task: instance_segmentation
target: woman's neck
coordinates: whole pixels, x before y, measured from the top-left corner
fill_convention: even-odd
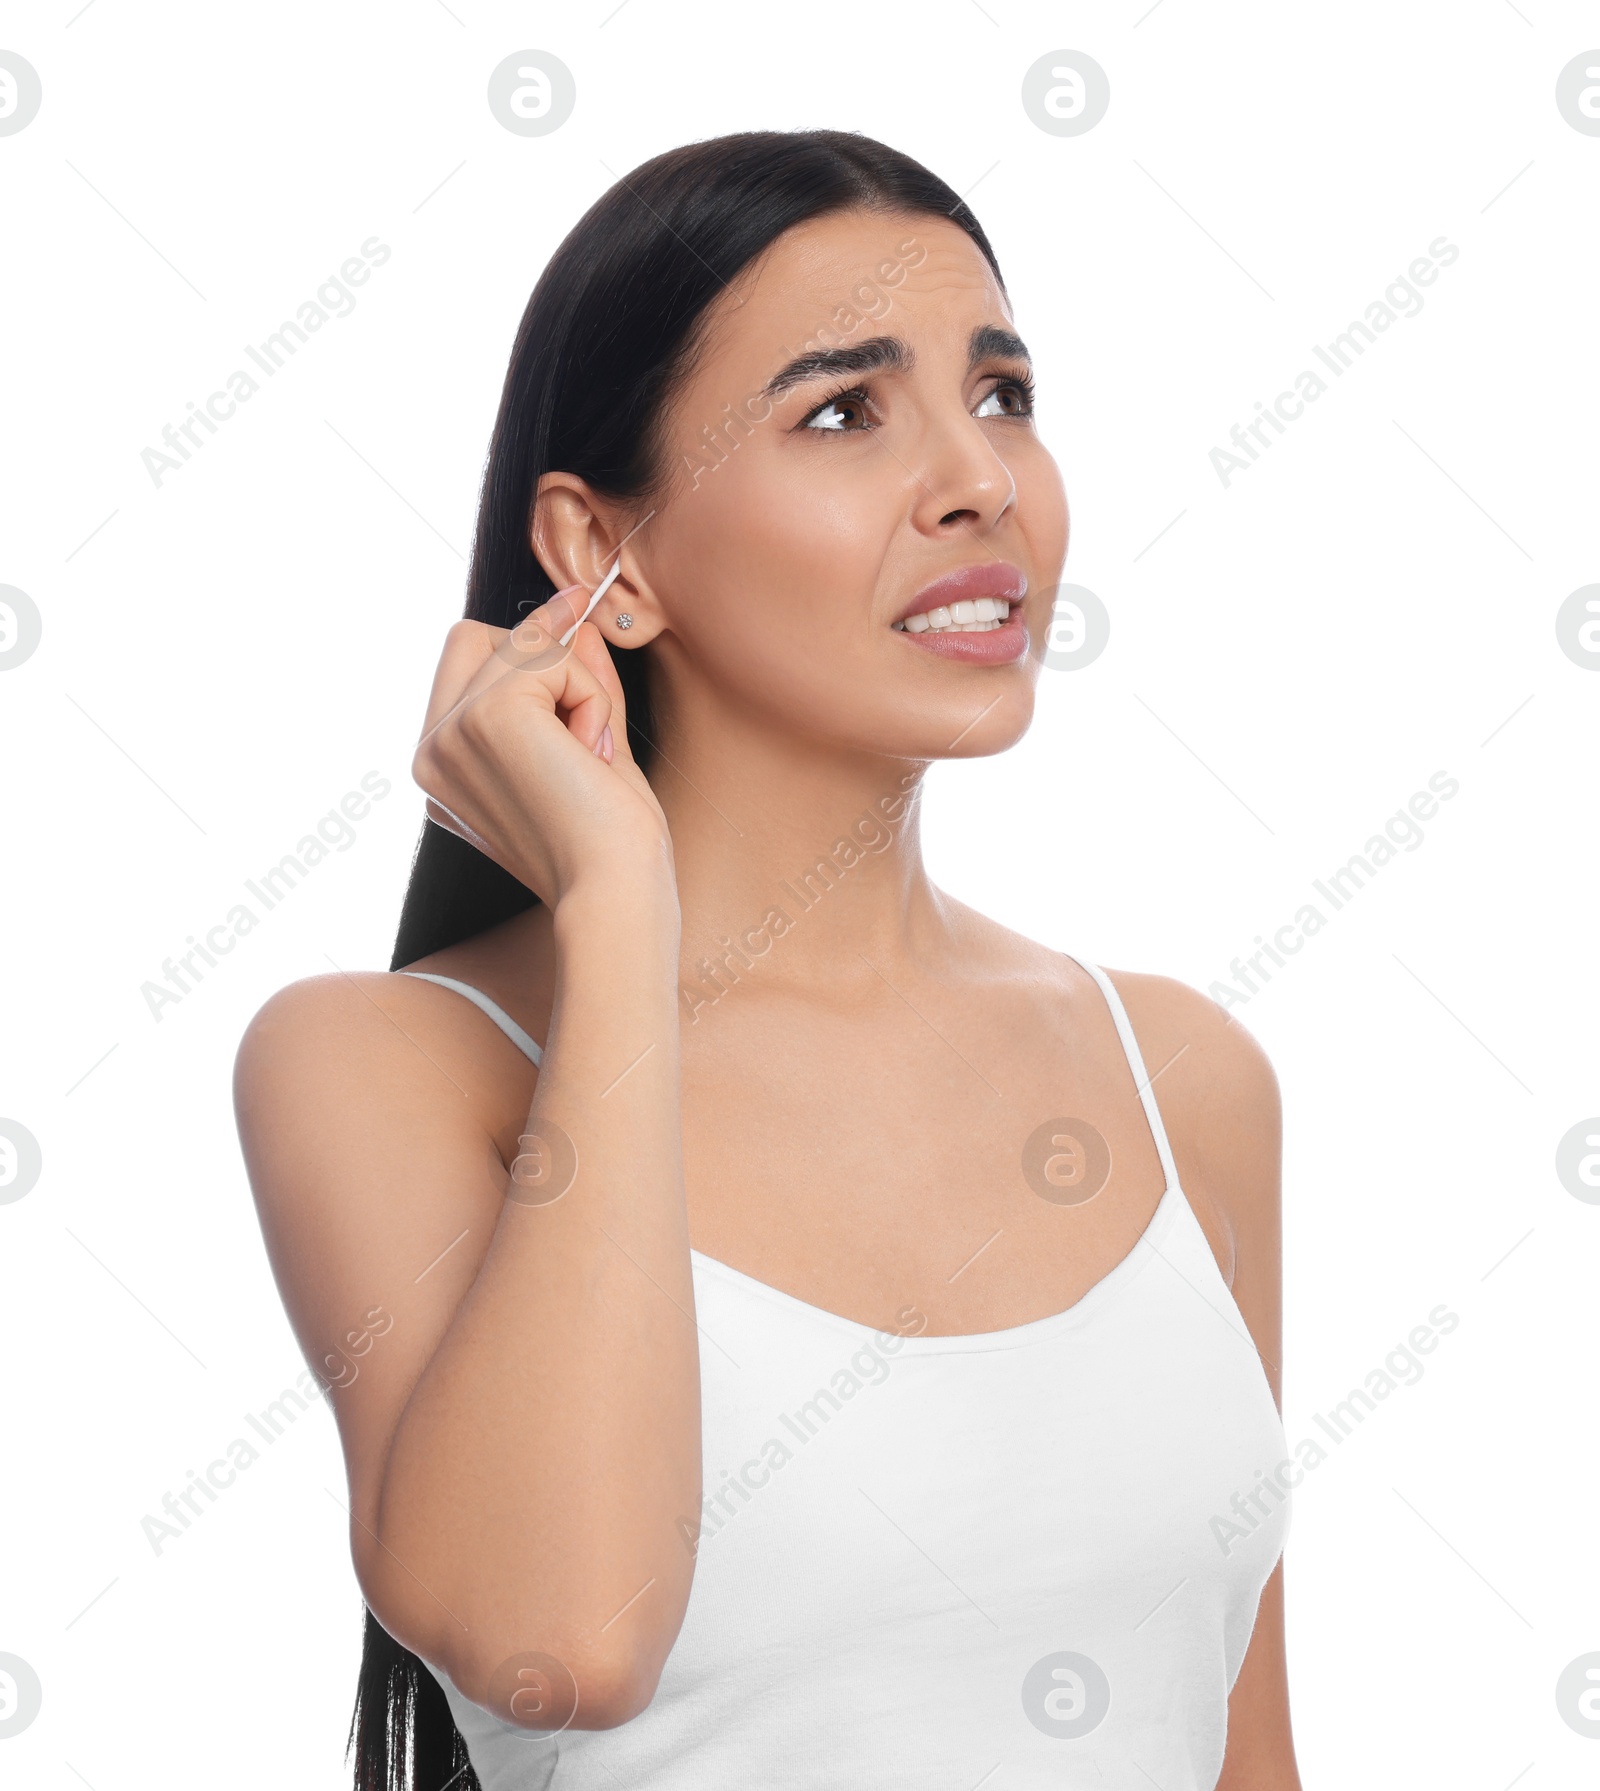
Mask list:
[[[665,742],[648,775],[671,828],[681,911],[686,1012],[693,1010],[700,989],[708,999],[751,979],[770,990],[840,984],[891,973],[946,932],[941,897],[928,880],[920,847],[920,795],[926,763],[882,758],[744,731],[735,751],[728,743]]]

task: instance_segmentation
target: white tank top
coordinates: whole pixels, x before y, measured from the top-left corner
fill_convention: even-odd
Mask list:
[[[1157,1145],[1167,1187],[1151,1221],[1131,1252],[1069,1309],[1005,1330],[963,1335],[895,1335],[817,1308],[696,1251],[691,1252],[701,1361],[704,1514],[687,1614],[649,1707],[619,1728],[541,1734],[504,1723],[439,1678],[484,1791],[841,1791],[1029,1791],[1039,1786],[1213,1791],[1224,1760],[1228,1700],[1289,1526],[1285,1434],[1253,1341],[1178,1180],[1169,1143],[1123,1003],[1103,971],[1085,963],[1107,999]],[[539,1047],[479,990],[435,976],[471,999],[537,1062]]]

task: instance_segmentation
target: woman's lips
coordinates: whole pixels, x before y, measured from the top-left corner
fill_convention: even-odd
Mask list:
[[[965,663],[987,665],[1012,663],[1026,655],[1030,642],[1021,603],[1012,606],[1004,622],[992,629],[970,632],[957,630],[913,632],[893,630],[897,637],[920,650]]]
[[[1021,605],[1028,588],[1027,576],[1020,567],[997,558],[957,569],[930,583],[903,607],[891,630],[924,651],[969,664],[992,665],[1012,663],[1026,655],[1031,644]],[[997,601],[980,606],[985,610],[1010,605],[1003,619],[978,628],[934,627],[916,631],[905,628],[906,619],[935,612],[945,615],[957,604],[969,609],[980,597]]]
[[[1026,574],[1014,564],[1000,560],[992,560],[954,570],[928,585],[906,604],[894,621],[903,622],[909,616],[977,597],[999,597],[1016,604],[1025,596],[1029,585]]]

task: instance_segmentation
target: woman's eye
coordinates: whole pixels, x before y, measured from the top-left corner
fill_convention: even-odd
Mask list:
[[[1033,395],[1031,387],[1013,379],[1000,383],[979,405],[974,414],[980,417],[999,416],[1027,416],[1033,411]]]
[[[855,432],[867,426],[866,394],[858,390],[839,394],[820,405],[805,421],[805,427],[834,432]]]

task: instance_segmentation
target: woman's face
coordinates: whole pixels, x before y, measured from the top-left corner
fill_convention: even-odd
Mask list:
[[[702,359],[671,405],[666,443],[674,482],[631,545],[660,721],[672,734],[708,703],[800,739],[909,759],[990,754],[1012,744],[1029,724],[1040,648],[1066,549],[1068,521],[1062,479],[1033,422],[1028,360],[996,277],[965,231],[937,216],[853,210],[791,229],[714,303]]]

